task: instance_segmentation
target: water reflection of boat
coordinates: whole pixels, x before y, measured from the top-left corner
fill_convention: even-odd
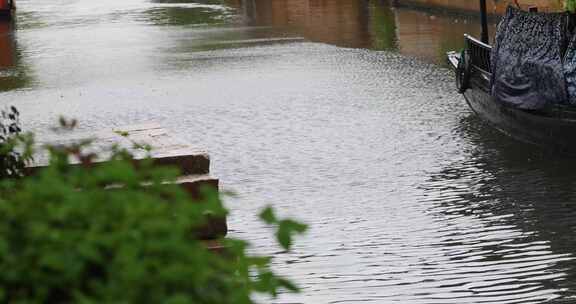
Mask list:
[[[523,110],[495,100],[492,95],[492,76],[491,57],[492,47],[488,43],[486,25],[484,26],[482,42],[470,36],[465,35],[466,45],[463,53],[448,52],[448,61],[456,72],[456,78],[459,91],[462,93],[471,109],[479,116],[495,128],[516,139],[550,149],[570,154],[576,154],[576,108],[558,104],[551,105],[542,110]]]
[[[420,185],[427,195],[423,200],[431,204],[428,213],[437,217],[439,223],[451,228],[435,239],[446,252],[458,252],[446,265],[458,265],[461,273],[466,273],[467,265],[461,261],[474,259],[474,271],[483,273],[482,280],[489,283],[474,292],[477,297],[494,296],[497,292],[499,297],[524,295],[522,303],[574,303],[570,294],[564,291],[575,291],[576,263],[574,256],[576,245],[576,204],[571,203],[576,199],[574,188],[574,172],[576,164],[561,157],[551,157],[551,154],[537,149],[525,149],[525,145],[512,141],[501,141],[502,136],[492,128],[488,128],[472,114],[462,118],[453,130],[465,148],[462,157],[447,162],[437,171],[430,172],[430,178]],[[528,260],[535,262],[529,267],[524,267],[523,263]],[[551,302],[548,297],[559,297]],[[539,293],[530,293],[537,288]],[[554,274],[551,278],[546,274]]]
[[[16,54],[14,37],[13,32],[13,22],[9,20],[0,20],[0,75],[1,77],[1,72],[14,67],[16,64]]]
[[[15,5],[14,0],[0,0],[0,17],[4,17],[4,18],[8,17],[8,18],[12,16],[15,9]]]
[[[5,91],[27,87],[31,84],[33,78],[29,65],[27,65],[23,55],[23,50],[18,45],[18,40],[16,36],[16,21],[14,18],[4,19],[0,18],[0,93]]]

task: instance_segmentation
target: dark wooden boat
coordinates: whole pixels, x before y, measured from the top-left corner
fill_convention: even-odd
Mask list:
[[[14,0],[0,0],[0,17],[3,18],[11,18],[13,15],[15,9],[15,5]]]
[[[462,53],[451,52],[447,54],[448,61],[455,71],[457,88],[463,95],[470,108],[480,117],[493,127],[507,135],[521,141],[564,153],[576,155],[576,107],[557,105],[550,106],[544,110],[532,111],[517,109],[494,100],[491,94],[491,77],[492,73],[490,62],[491,45],[465,34],[465,49]],[[487,41],[487,33],[483,35],[483,40]],[[482,32],[486,33],[487,25]]]

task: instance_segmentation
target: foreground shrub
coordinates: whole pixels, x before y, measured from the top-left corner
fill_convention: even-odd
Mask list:
[[[19,113],[15,107],[11,107],[4,110],[0,110],[0,178],[11,178],[20,176],[27,160],[29,160],[31,153],[29,149],[30,145],[30,138],[22,136],[19,118]],[[24,148],[19,151],[15,150],[17,146]]]
[[[166,182],[174,181],[178,175],[178,170],[152,167],[150,161],[144,161],[136,170],[129,152],[113,149],[111,159],[103,165],[92,166],[93,155],[83,154],[83,145],[64,147],[51,147],[51,165],[33,176],[16,179],[5,178],[0,181],[0,302],[7,303],[253,303],[252,296],[256,293],[274,296],[281,290],[298,291],[292,283],[274,274],[270,268],[270,257],[255,256],[247,253],[248,243],[242,240],[228,239],[223,241],[227,249],[224,254],[215,254],[206,249],[204,244],[194,238],[191,231],[203,224],[207,214],[222,217],[226,212],[217,193],[206,193],[204,201],[191,203],[188,194],[177,186]],[[290,249],[292,234],[304,232],[305,226],[294,221],[277,219],[271,209],[266,209],[261,216],[268,224],[275,225],[280,246]],[[71,157],[77,159],[81,165],[70,166],[68,161]]]

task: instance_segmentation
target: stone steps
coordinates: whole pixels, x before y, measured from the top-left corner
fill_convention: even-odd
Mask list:
[[[38,143],[37,145],[68,146],[80,143],[89,139],[91,143],[82,150],[86,153],[93,153],[99,156],[95,161],[87,166],[91,168],[105,163],[110,154],[109,149],[114,144],[131,152],[135,158],[134,163],[136,167],[140,166],[142,161],[150,156],[154,166],[170,166],[180,169],[182,174],[175,182],[190,195],[191,201],[198,201],[202,199],[203,189],[210,188],[219,191],[219,179],[210,176],[210,159],[208,154],[204,151],[192,148],[189,144],[170,135],[168,131],[157,124],[151,124],[133,125],[95,132],[63,134],[56,139]],[[206,224],[192,232],[198,240],[213,240],[223,237],[228,233],[226,217],[208,217]],[[25,174],[32,175],[49,164],[48,153],[44,151],[35,155],[34,162],[25,169]],[[71,159],[71,166],[82,165],[79,161]],[[152,150],[146,150],[144,146],[148,146]]]

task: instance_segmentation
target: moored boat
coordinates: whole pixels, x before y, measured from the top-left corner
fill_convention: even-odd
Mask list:
[[[476,114],[493,127],[507,135],[521,141],[564,153],[576,155],[576,106],[559,103],[554,103],[538,109],[524,109],[496,99],[493,93],[493,69],[491,60],[493,47],[487,43],[487,27],[484,21],[482,41],[465,34],[465,49],[461,52],[448,52],[447,57],[448,61],[455,71],[458,91],[462,93],[469,106]]]
[[[14,0],[0,0],[0,16],[5,18],[8,17],[8,18],[12,17],[13,14],[15,9],[15,5]]]

